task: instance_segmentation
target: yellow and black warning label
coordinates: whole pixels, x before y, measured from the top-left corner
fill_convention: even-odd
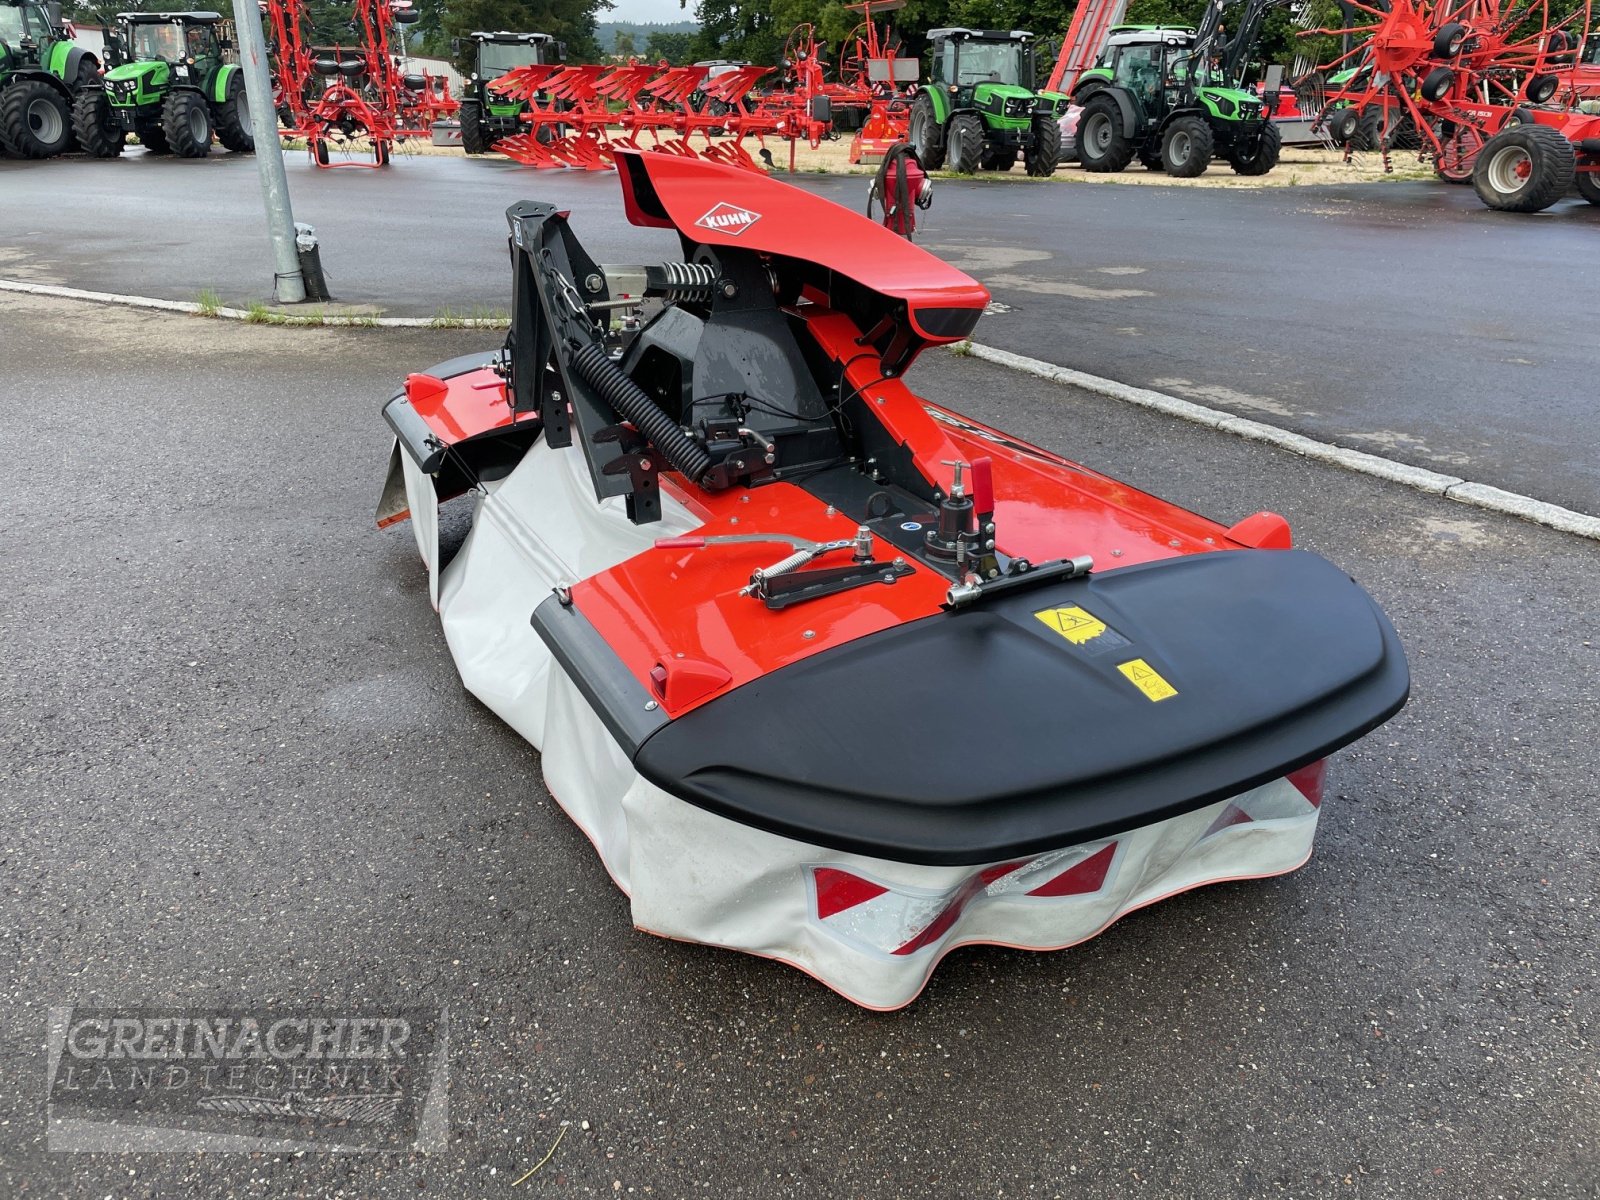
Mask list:
[[[1118,671],[1137,687],[1151,702],[1158,702],[1180,694],[1173,686],[1142,658],[1118,664]]]
[[[1075,606],[1064,606],[1035,611],[1035,617],[1074,645],[1081,645],[1104,634],[1107,629],[1106,624],[1081,607]]]

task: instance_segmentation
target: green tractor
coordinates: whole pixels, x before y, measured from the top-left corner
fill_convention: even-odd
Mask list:
[[[1073,102],[1081,106],[1077,127],[1077,157],[1088,172],[1120,172],[1136,157],[1148,168],[1181,178],[1202,175],[1215,156],[1225,159],[1236,173],[1248,176],[1265,175],[1278,163],[1282,135],[1265,114],[1261,98],[1241,88],[1242,77],[1266,12],[1284,0],[1246,0],[1238,31],[1229,39],[1221,21],[1225,0],[1211,0],[1199,31],[1178,27],[1124,25],[1113,28],[1096,63],[1074,85]]]
[[[471,32],[470,39],[475,45],[475,55],[471,72],[464,85],[459,114],[463,150],[472,155],[488,152],[497,140],[525,131],[519,117],[527,111],[527,102],[507,98],[489,90],[488,84],[514,68],[564,60],[564,46],[547,33]],[[459,53],[466,39],[457,39],[456,48]]]
[[[92,54],[71,42],[62,23],[59,4],[25,0],[0,0],[0,150],[16,158],[45,159],[72,149],[71,107],[76,89],[99,87],[100,65]]]
[[[128,133],[134,133],[148,152],[198,159],[209,154],[214,135],[231,152],[254,152],[254,139],[242,72],[237,63],[224,60],[232,45],[227,24],[217,11],[190,12],[134,12],[118,14],[114,54],[119,63],[105,74],[103,88],[79,92],[74,103],[73,127],[84,150],[100,159],[120,156]]]
[[[909,122],[909,140],[924,168],[933,171],[945,165],[964,175],[983,170],[1009,171],[1021,153],[1028,175],[1042,178],[1055,172],[1060,152],[1060,119],[1069,98],[1053,92],[1035,92],[1035,36],[1029,32],[942,28],[928,32],[934,58],[931,77],[913,100]]]

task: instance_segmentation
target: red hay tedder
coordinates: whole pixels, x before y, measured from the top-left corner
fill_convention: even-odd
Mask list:
[[[404,71],[391,48],[391,30],[396,31],[396,44],[405,44],[397,30],[414,23],[420,15],[408,0],[355,0],[351,27],[356,39],[355,46],[313,47],[306,37],[310,24],[303,0],[265,0],[262,7],[272,26],[277,111],[286,136],[304,138],[316,166],[386,167],[395,141],[428,136],[434,121],[456,114],[458,105],[445,78]],[[333,161],[333,150],[352,152],[359,138],[370,146],[370,159]]]

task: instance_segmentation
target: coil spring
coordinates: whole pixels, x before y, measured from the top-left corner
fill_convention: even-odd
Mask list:
[[[572,369],[595,389],[616,412],[631,422],[674,468],[692,482],[698,483],[711,468],[712,460],[705,448],[686,436],[676,422],[611,359],[605,347],[598,342],[588,344],[574,354],[571,360]]]
[[[665,298],[678,301],[711,302],[717,277],[715,269],[707,265],[673,261],[661,264],[666,277]]]

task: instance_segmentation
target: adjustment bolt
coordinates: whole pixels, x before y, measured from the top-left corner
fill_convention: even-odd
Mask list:
[[[731,280],[724,280],[721,285],[720,290],[722,295],[728,299],[732,299],[736,297],[738,293],[738,288],[736,283]]]
[[[655,711],[659,707],[656,701],[652,700],[646,702],[644,706],[646,711]]]
[[[809,640],[815,638],[815,630],[807,630],[803,631],[802,638]]]
[[[598,273],[592,273],[585,279],[585,284],[588,291],[592,293],[597,293],[602,290],[604,282],[602,276]]]

